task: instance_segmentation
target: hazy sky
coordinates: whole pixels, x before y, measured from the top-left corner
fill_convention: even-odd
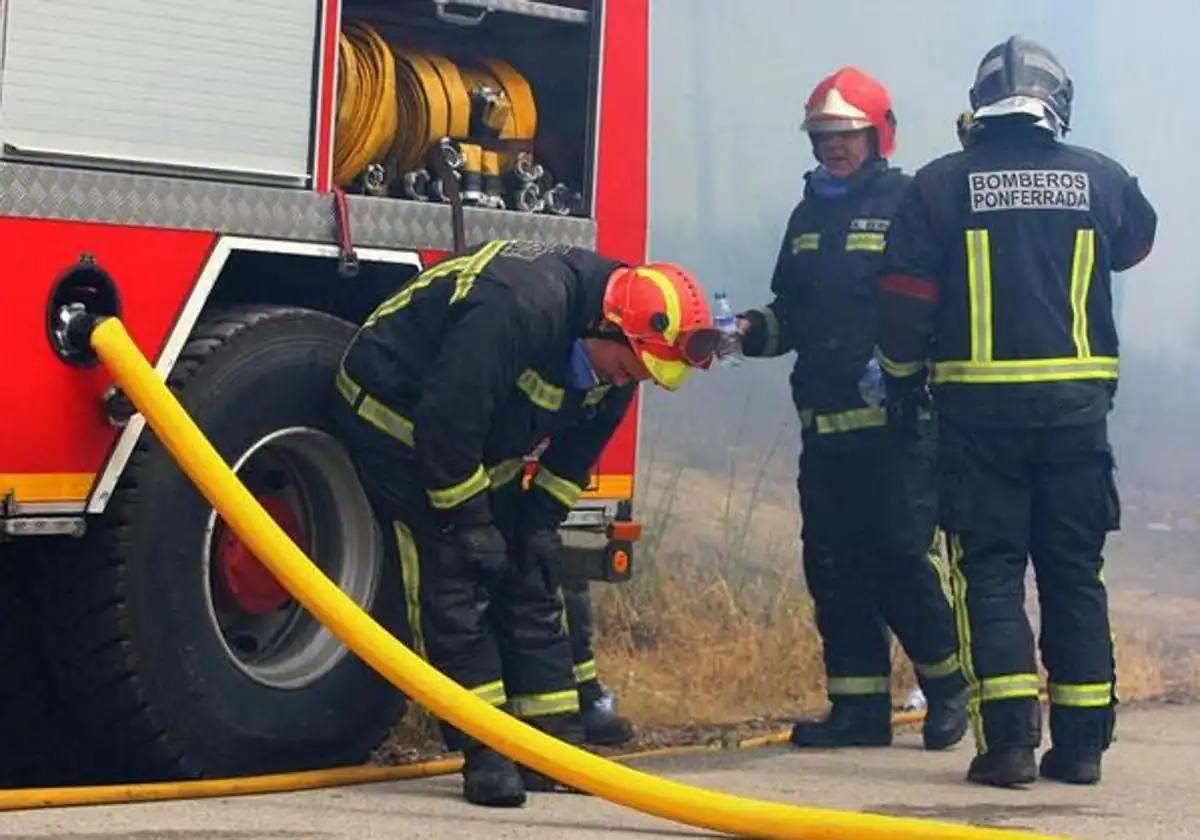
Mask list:
[[[651,255],[679,260],[698,272],[709,288],[727,288],[736,307],[747,307],[767,301],[770,274],[786,218],[802,189],[802,173],[814,165],[808,140],[799,130],[805,98],[819,78],[840,66],[853,63],[881,79],[891,90],[899,123],[896,163],[909,171],[957,146],[952,120],[967,104],[967,92],[983,52],[1012,33],[1024,35],[1050,46],[1074,77],[1076,93],[1071,141],[1094,147],[1119,160],[1139,178],[1160,216],[1156,251],[1144,265],[1120,279],[1120,324],[1127,357],[1166,359],[1185,366],[1188,381],[1174,388],[1200,385],[1200,364],[1194,360],[1200,323],[1197,256],[1184,250],[1200,239],[1186,227],[1200,216],[1196,156],[1199,123],[1194,62],[1200,5],[1186,0],[1128,3],[1117,0],[913,0],[903,3],[863,0],[818,3],[805,0],[651,0]],[[758,363],[749,370],[704,377],[671,409],[663,398],[651,399],[651,412],[690,409],[695,402],[760,392],[776,424],[787,403],[784,363]],[[1191,400],[1188,427],[1200,423],[1200,400]]]

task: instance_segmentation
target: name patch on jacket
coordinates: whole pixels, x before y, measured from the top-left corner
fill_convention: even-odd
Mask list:
[[[1068,170],[1014,170],[1006,171],[970,172],[968,176],[972,213],[1012,210],[1063,210],[1090,211],[1090,184],[1088,173]]]
[[[890,225],[890,220],[886,218],[855,218],[850,221],[850,230],[856,232],[886,233]]]

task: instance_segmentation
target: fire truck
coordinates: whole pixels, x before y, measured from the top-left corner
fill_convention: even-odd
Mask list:
[[[197,493],[95,359],[63,342],[62,314],[79,308],[120,317],[143,352],[266,509],[336,583],[379,620],[393,627],[406,614],[402,570],[384,562],[381,538],[352,465],[330,433],[326,414],[340,357],[358,322],[397,288],[458,247],[498,238],[588,246],[620,260],[643,260],[646,247],[648,1],[633,0],[0,0],[0,323],[7,364],[0,401],[0,784],[216,776],[351,763],[365,760],[395,722],[405,701],[293,602]],[[628,576],[628,545],[616,543],[612,524],[630,517],[637,438],[635,409],[599,461],[590,489],[563,527],[571,558],[609,580]]]

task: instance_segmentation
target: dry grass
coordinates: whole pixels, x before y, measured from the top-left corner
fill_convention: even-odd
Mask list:
[[[752,719],[789,717],[820,710],[825,703],[820,646],[800,568],[794,493],[785,469],[772,462],[773,453],[739,477],[735,471],[723,476],[675,465],[655,468],[640,486],[643,520],[648,528],[634,581],[626,585],[594,587],[598,622],[597,645],[602,677],[620,696],[623,710],[644,725],[724,723]],[[1120,691],[1123,701],[1200,695],[1200,657],[1177,642],[1132,626],[1126,617],[1118,620]],[[913,682],[910,666],[898,654],[894,671],[894,697],[901,698]]]

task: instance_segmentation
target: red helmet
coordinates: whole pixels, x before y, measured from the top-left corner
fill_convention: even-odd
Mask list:
[[[604,319],[619,327],[657,384],[669,390],[677,390],[694,368],[708,368],[720,334],[714,328],[703,289],[692,275],[679,266],[667,262],[619,268],[609,277],[602,305]]]
[[[852,66],[841,69],[823,79],[816,87],[806,103],[806,114],[802,129],[810,134],[853,131],[874,127],[877,138],[879,155],[886,158],[894,151],[896,122],[889,93],[885,87],[872,77]]]

